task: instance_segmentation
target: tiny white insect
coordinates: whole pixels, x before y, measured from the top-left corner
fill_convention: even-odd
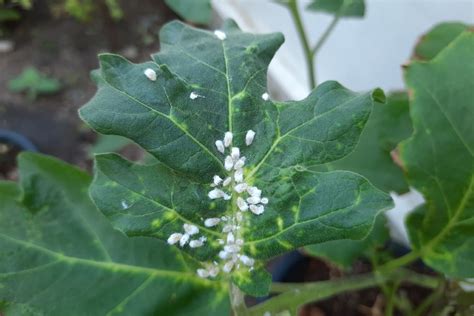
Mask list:
[[[220,184],[223,180],[220,176],[216,175],[214,175],[213,178],[213,184],[216,186]]]
[[[199,277],[204,278],[210,277],[209,276],[209,271],[205,269],[197,269],[197,273]]]
[[[191,240],[189,244],[190,247],[193,248],[197,248],[203,246],[204,242],[204,241],[200,239],[198,240]]]
[[[214,33],[217,38],[221,40],[225,40],[227,38],[226,34],[222,31],[218,30],[215,30]]]
[[[252,204],[256,204],[260,203],[260,199],[261,200],[259,197],[255,196],[252,196],[246,199],[247,203]]]
[[[129,208],[129,206],[126,201],[121,201],[121,205],[123,209],[125,209]]]
[[[261,98],[266,101],[269,100],[269,94],[266,92],[262,94]]]
[[[244,244],[244,240],[242,239],[237,239],[235,243],[240,246],[242,246]]]
[[[224,153],[225,151],[224,143],[220,140],[218,140],[215,142],[216,148],[217,148],[219,152]]]
[[[230,132],[226,132],[224,135],[224,145],[225,147],[229,147],[231,145],[233,138],[233,134]]]
[[[189,98],[192,100],[194,100],[200,97],[203,98],[205,97],[201,95],[200,95],[193,91],[193,92],[190,93]]]
[[[239,159],[240,155],[240,149],[237,147],[232,147],[231,152],[231,156],[235,162],[236,161]]]
[[[220,251],[218,255],[220,259],[221,258],[223,260],[229,259],[231,256],[231,254],[227,252],[222,250],[223,251]]]
[[[227,233],[233,230],[233,226],[229,224],[227,225],[225,225],[222,230],[223,233]]]
[[[231,177],[227,177],[223,182],[223,185],[224,187],[229,185],[231,183],[232,179]]]
[[[207,227],[213,227],[219,224],[221,220],[220,218],[208,218],[204,221],[204,225]]]
[[[167,240],[168,244],[173,245],[177,243],[181,239],[183,235],[180,233],[174,233],[172,234],[171,234]]]
[[[260,215],[264,212],[264,208],[263,205],[250,205],[250,211],[256,215]]]
[[[241,169],[237,169],[234,174],[234,180],[239,183],[243,182],[243,169],[239,168]],[[238,192],[237,189],[236,191]],[[241,193],[240,191],[239,193]]]
[[[243,168],[243,167],[245,164],[246,157],[242,157],[236,161],[234,165],[234,169],[237,170]]]
[[[231,156],[227,156],[225,157],[224,166],[227,171],[233,170],[232,169],[234,166],[234,162]]]
[[[229,273],[232,269],[234,265],[234,262],[233,261],[229,261],[224,265],[223,270],[224,272]]]
[[[231,232],[229,232],[227,236],[227,243],[229,244],[233,244],[235,241],[235,237],[233,233]]]
[[[199,228],[197,226],[190,224],[185,223],[184,225],[183,223],[183,227],[187,235],[193,235],[199,233]]]
[[[144,73],[147,78],[152,81],[156,81],[157,77],[157,76],[156,72],[152,69],[150,68],[146,68],[148,69],[145,69]]]
[[[224,197],[225,193],[221,190],[216,188],[216,189],[211,190],[208,194],[208,197],[211,199],[216,199]]]
[[[241,211],[245,211],[248,210],[248,205],[243,198],[239,197],[237,199],[237,205]]]
[[[189,234],[186,234],[182,235],[182,236],[179,243],[181,247],[184,247],[186,245],[190,238]]]
[[[246,134],[245,141],[247,146],[251,145],[254,139],[256,133],[252,130],[248,130]]]
[[[256,197],[260,197],[261,195],[262,190],[261,192],[261,190],[254,186],[252,187],[247,188],[247,191],[251,196]]]
[[[208,269],[209,273],[209,276],[212,277],[216,277],[219,272],[219,268],[217,266],[213,266]]]
[[[237,245],[233,244],[232,245],[228,245],[224,246],[224,251],[226,251],[230,253],[238,253],[240,251],[241,247]]]
[[[240,259],[241,262],[245,265],[249,266],[253,266],[255,262],[254,259],[251,258],[245,255],[241,255],[239,259]]]
[[[268,204],[269,201],[268,198],[264,197],[260,199],[262,200],[260,202],[263,204]]]

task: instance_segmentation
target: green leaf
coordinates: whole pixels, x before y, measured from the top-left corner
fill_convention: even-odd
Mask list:
[[[89,155],[91,158],[95,154],[111,152],[115,152],[120,150],[126,146],[131,144],[132,142],[128,139],[124,137],[115,135],[107,135],[99,134],[96,141],[89,150]]]
[[[266,98],[266,72],[271,59],[282,42],[281,34],[254,35],[241,32],[231,20],[222,27],[227,38],[220,40],[215,34],[193,28],[179,22],[172,22],[163,27],[160,34],[161,51],[153,56],[154,61],[136,65],[116,55],[100,55],[101,69],[94,74],[100,88],[95,97],[80,110],[81,117],[98,132],[124,136],[133,140],[156,157],[159,163],[148,166],[136,165],[116,155],[97,156],[95,179],[91,187],[91,196],[99,208],[112,222],[114,226],[130,236],[151,236],[165,240],[173,233],[183,232],[183,224],[193,224],[207,240],[204,247],[192,248],[183,245],[182,250],[200,261],[214,261],[221,246],[218,239],[226,239],[219,227],[205,227],[203,220],[223,216],[233,218],[238,212],[235,192],[232,200],[209,200],[208,195],[214,174],[224,178],[231,175],[224,167],[224,155],[215,147],[215,141],[223,138],[226,130],[234,134],[232,146],[241,148],[241,154],[246,157],[244,175],[247,183],[263,190],[262,196],[270,198],[264,214],[257,216],[249,212],[243,213],[245,223],[239,226],[239,236],[244,240],[243,253],[254,258],[263,260],[301,246],[337,239],[362,239],[370,230],[377,214],[391,205],[390,197],[372,186],[365,178],[348,171],[313,172],[309,168],[342,158],[353,150],[369,116],[374,102],[383,98],[383,92],[379,89],[366,93],[353,93],[335,82],[325,82],[302,101],[275,102]],[[261,295],[268,290],[265,282],[249,284],[254,272],[240,267],[229,276],[242,289],[251,295]],[[245,145],[245,135],[249,129],[257,133],[251,146]],[[149,67],[157,73],[156,81],[148,79],[143,73]]]
[[[395,164],[392,158],[392,152],[396,147],[399,142],[409,137],[412,131],[411,122],[409,116],[409,107],[407,94],[402,92],[389,94],[386,104],[376,103],[369,119],[357,145],[354,151],[342,159],[320,166],[313,167],[312,170],[318,171],[335,170],[349,170],[360,174],[366,177],[377,187],[387,192],[392,191],[403,193],[409,190],[401,168]]]
[[[41,155],[23,154],[20,159],[21,188],[9,182],[0,182],[0,302],[4,302],[3,312],[9,315],[153,315],[161,314],[172,315],[228,315],[227,288],[221,283],[204,280],[195,275],[195,263],[161,241],[144,237],[130,239],[113,229],[88,198],[87,191],[90,181],[89,175],[62,162]]]
[[[386,220],[384,215],[378,216],[371,232],[362,240],[336,240],[314,245],[307,246],[305,249],[310,255],[323,258],[331,262],[344,269],[350,269],[356,260],[364,256],[369,255],[378,248],[383,246],[390,236],[386,224]]]
[[[314,0],[307,6],[307,10],[314,11],[318,11],[326,13],[343,17],[363,17],[365,14],[365,5],[364,0]]]
[[[212,9],[210,0],[165,0],[166,4],[181,17],[185,20],[196,23],[201,24],[209,24],[211,19]]]
[[[458,22],[447,22],[439,24],[434,27],[427,33],[421,37],[415,48],[414,53],[414,58],[427,61],[432,59],[462,33],[470,27],[466,24]]]
[[[39,95],[53,94],[57,92],[61,89],[61,85],[59,81],[53,78],[50,78],[42,74],[35,68],[29,67],[24,70],[19,76],[14,79],[10,80],[8,84],[8,88],[13,92],[26,92],[29,98],[33,100]]]
[[[406,81],[411,94],[410,112],[415,132],[410,139],[401,144],[401,155],[410,184],[420,191],[427,202],[409,217],[407,223],[412,244],[429,266],[450,276],[466,278],[474,276],[474,200],[474,126],[471,121],[474,116],[474,64],[472,58],[474,51],[474,32],[464,32],[430,62],[414,62],[406,69]]]

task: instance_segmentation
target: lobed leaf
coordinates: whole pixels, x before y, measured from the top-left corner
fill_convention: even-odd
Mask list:
[[[401,193],[408,191],[408,187],[402,171],[400,167],[396,165],[392,156],[397,145],[401,141],[409,137],[412,131],[411,122],[409,116],[409,108],[408,97],[406,93],[399,92],[390,94],[387,98],[386,104],[376,103],[370,116],[365,128],[361,134],[359,142],[353,152],[339,160],[321,165],[311,167],[311,170],[318,171],[344,170],[353,171],[366,177],[377,187],[387,192],[394,191]]]
[[[196,23],[203,24],[209,24],[211,19],[212,9],[210,0],[165,0],[165,2],[168,6],[185,20]]]
[[[474,271],[474,220],[473,194],[474,190],[474,126],[471,121],[474,116],[474,64],[472,58],[474,51],[474,32],[467,31],[459,36],[433,59],[429,62],[414,62],[406,69],[406,81],[411,93],[411,106],[410,111],[414,128],[414,133],[411,138],[400,145],[401,155],[410,184],[422,192],[426,200],[426,204],[418,208],[408,219],[407,224],[411,241],[426,263],[435,269],[453,277],[474,277]]]
[[[455,39],[470,27],[466,24],[458,22],[447,22],[445,23],[441,23],[437,25],[424,35],[421,38],[415,47],[414,52],[414,58],[427,61],[432,59]]]
[[[246,158],[244,174],[246,183],[262,188],[262,195],[270,199],[264,214],[258,216],[245,213],[245,225],[241,228],[244,252],[253,258],[265,259],[300,246],[337,239],[362,239],[370,230],[377,214],[391,205],[390,197],[372,186],[365,178],[351,172],[341,171],[319,173],[308,168],[343,158],[353,150],[368,119],[374,102],[385,98],[380,88],[368,93],[353,93],[336,82],[323,83],[305,99],[300,101],[276,102],[266,98],[266,72],[271,59],[283,40],[280,34],[255,35],[241,32],[233,21],[227,21],[222,30],[225,37],[174,22],[163,27],[160,34],[161,51],[153,56],[153,62],[134,64],[117,55],[100,55],[101,69],[94,74],[99,87],[95,97],[80,110],[81,117],[100,133],[121,135],[133,140],[157,158],[158,163],[148,166],[135,165],[116,155],[99,155],[96,160],[96,176],[91,188],[91,196],[98,207],[112,222],[114,226],[131,236],[151,236],[166,240],[172,233],[182,231],[183,224],[193,224],[207,240],[205,246],[196,248],[182,247],[183,251],[201,261],[212,260],[221,247],[220,241],[225,235],[215,228],[204,227],[204,219],[236,214],[235,201],[210,200],[206,194],[210,191],[213,175],[225,175],[224,156],[214,145],[228,130],[234,134],[232,146],[239,147]],[[253,278],[268,279],[258,262],[255,271],[238,269],[230,277],[242,289],[251,295],[264,295],[268,289],[268,281],[256,283]],[[257,133],[251,146],[245,145],[245,135],[249,129]],[[157,75],[154,81],[143,75],[146,68],[152,68]]]
[[[0,310],[8,315],[149,315],[153,314],[184,315],[204,314],[211,315],[224,315],[228,313],[227,290],[223,283],[205,281],[194,274],[195,263],[161,241],[143,237],[130,239],[113,229],[88,198],[87,191],[90,180],[89,176],[75,168],[57,160],[36,154],[22,154],[19,161],[21,178],[21,186],[8,182],[0,182],[0,302],[4,302]]]

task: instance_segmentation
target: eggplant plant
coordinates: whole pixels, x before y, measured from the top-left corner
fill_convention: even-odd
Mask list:
[[[296,315],[300,306],[343,292],[378,286],[385,288],[407,281],[431,289],[442,288],[448,282],[474,277],[473,139],[474,95],[474,33],[464,29],[443,47],[426,45],[440,49],[431,60],[420,57],[405,67],[413,134],[408,126],[395,134],[383,133],[385,119],[403,116],[408,123],[406,99],[389,96],[387,105],[382,89],[356,94],[333,80],[320,84],[302,101],[274,101],[269,94],[266,80],[268,65],[283,41],[282,34],[251,34],[242,32],[233,21],[226,21],[220,30],[206,32],[175,21],[163,26],[160,35],[161,50],[148,62],[135,64],[115,54],[100,54],[100,68],[92,73],[98,88],[94,97],[80,109],[80,117],[97,132],[129,138],[156,159],[151,164],[138,164],[111,153],[95,155],[94,177],[57,159],[27,152],[19,157],[20,183],[0,182],[0,308],[6,315],[230,315]],[[375,264],[373,273],[326,281],[306,283],[274,283],[265,266],[271,258],[302,247],[344,265],[380,246],[386,236],[382,212],[394,206],[388,193],[391,176],[383,177],[385,168],[372,170],[365,176],[356,173],[365,154],[383,158],[383,164],[374,159],[373,167],[387,165],[391,148],[381,148],[378,140],[389,134],[392,147],[402,140],[397,155],[409,185],[421,191],[427,201],[407,219],[413,250],[406,255]],[[438,274],[434,275],[417,274],[406,266],[419,258]],[[246,305],[245,296],[263,297],[271,293],[278,294],[254,306]],[[410,313],[419,316],[434,304],[433,299]],[[406,190],[405,179],[396,176],[397,186]],[[342,257],[330,248],[352,254]],[[374,150],[367,143],[378,145]],[[394,311],[389,305],[387,315]]]

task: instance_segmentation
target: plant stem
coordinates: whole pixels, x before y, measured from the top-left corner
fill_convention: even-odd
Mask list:
[[[294,23],[296,27],[300,40],[303,46],[303,49],[307,66],[307,69],[310,82],[310,88],[313,89],[316,87],[316,77],[314,67],[313,53],[310,46],[306,32],[303,25],[300,12],[298,6],[297,0],[290,0],[286,3],[289,9]]]
[[[233,311],[233,315],[236,316],[245,316],[249,315],[248,312],[244,299],[244,295],[242,291],[231,281],[230,280],[229,289],[229,293],[231,305]]]
[[[338,22],[339,22],[340,16],[339,14],[336,14],[331,22],[325,31],[317,42],[315,46],[312,50],[311,52],[313,56],[315,56],[326,41],[331,33],[334,29]]]
[[[309,283],[273,283],[270,290],[273,293],[283,293],[278,296],[270,299],[263,303],[249,309],[249,315],[261,315],[266,311],[273,313],[271,314],[289,310],[293,311],[298,307],[307,303],[321,300],[343,292],[358,290],[371,287],[378,286],[389,280],[394,280],[398,282],[410,282],[424,287],[435,288],[439,286],[439,279],[427,275],[423,275],[404,269],[382,275],[379,273],[373,273],[365,275],[360,275],[348,278],[328,281],[324,281]]]
[[[250,309],[250,315],[261,315],[266,312],[274,313],[278,313],[289,310],[293,311],[298,307],[307,303],[327,298],[342,292],[356,290],[375,286],[381,281],[379,277],[373,274],[367,275],[354,276],[350,278],[330,281],[325,281],[310,283],[294,284],[273,284],[271,290],[272,292],[285,290],[285,288],[289,290],[280,295]]]
[[[437,288],[437,289],[421,302],[421,303],[416,309],[413,314],[413,316],[420,316],[424,314],[439,297],[443,293],[445,286],[444,281],[443,284]]]
[[[378,272],[383,274],[390,273],[396,270],[401,267],[406,265],[418,259],[419,258],[419,254],[415,251],[411,251],[405,255],[397,258],[388,262],[383,265],[379,266],[377,269]]]

